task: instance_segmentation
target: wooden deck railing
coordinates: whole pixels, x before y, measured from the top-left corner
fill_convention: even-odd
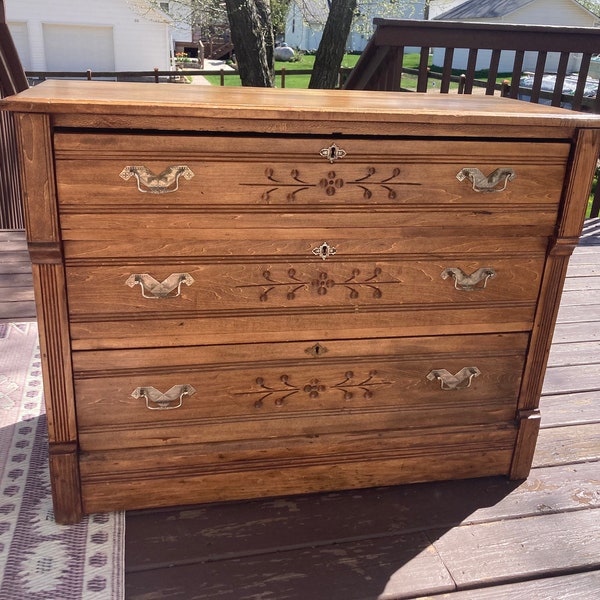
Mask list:
[[[593,54],[600,53],[600,28],[585,28],[432,21],[375,19],[376,30],[344,85],[345,89],[432,92],[430,83],[433,78],[440,82],[433,90],[439,93],[473,93],[480,92],[489,95],[498,94],[514,98],[600,113],[600,84],[592,97],[586,97],[586,84]],[[574,56],[580,61],[574,93],[564,95],[563,87]],[[521,85],[526,52],[535,53],[535,66],[532,73],[532,86],[526,88]],[[553,53],[557,60],[553,90],[543,90],[548,60]],[[420,56],[418,69],[403,68],[404,53],[417,51]],[[430,66],[430,55],[433,49],[441,49],[444,53],[442,63],[436,73]],[[600,185],[597,185],[590,216],[600,217]],[[466,52],[466,60],[458,74],[453,68],[458,51]],[[499,83],[499,65],[508,58],[512,63],[505,78]],[[407,75],[417,78],[413,91],[403,84]],[[482,57],[486,65],[481,67]]]
[[[24,225],[19,178],[19,165],[16,150],[16,142],[13,115],[0,110],[0,229],[23,229]],[[4,97],[14,94],[27,88],[28,84],[22,69],[18,55],[5,21],[4,2],[0,0],[0,97]]]

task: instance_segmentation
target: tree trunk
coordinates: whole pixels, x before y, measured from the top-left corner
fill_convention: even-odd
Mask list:
[[[226,0],[226,5],[234,49],[241,81],[243,86],[274,87],[274,63],[273,59],[274,39],[271,21],[269,0]]]
[[[345,51],[346,41],[350,32],[356,6],[357,0],[330,0],[330,11],[323,32],[322,38],[317,51],[310,81],[309,88],[328,89],[335,89],[338,79],[338,74]]]

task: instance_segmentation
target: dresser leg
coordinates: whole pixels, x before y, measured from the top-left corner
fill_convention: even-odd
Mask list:
[[[518,427],[517,440],[511,466],[509,476],[511,480],[525,479],[528,477],[532,464],[540,425],[541,417],[539,410],[533,410],[529,411],[519,411],[518,418]]]
[[[59,524],[73,524],[79,522],[83,516],[81,499],[77,449],[76,443],[63,443],[61,444],[49,444],[49,463],[52,488],[54,515],[55,521]]]

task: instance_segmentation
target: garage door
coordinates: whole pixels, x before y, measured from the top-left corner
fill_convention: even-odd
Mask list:
[[[115,71],[115,65],[113,31],[112,27],[76,25],[44,24],[43,29],[47,71],[84,71],[88,69],[96,71]]]
[[[17,50],[20,60],[24,70],[32,70],[27,24],[18,22],[9,22],[8,27],[15,46]]]

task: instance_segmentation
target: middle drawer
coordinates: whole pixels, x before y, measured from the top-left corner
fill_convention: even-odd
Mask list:
[[[392,335],[426,335],[432,332],[459,333],[470,323],[479,327],[466,332],[528,330],[531,326],[543,270],[544,256],[539,254],[532,257],[471,257],[421,260],[374,258],[320,260],[256,262],[227,259],[201,264],[160,262],[156,264],[67,266],[68,301],[75,349],[111,348],[115,339],[124,347],[194,345],[224,341],[241,344],[246,341],[309,339],[327,330],[327,337],[364,337],[364,329],[372,329],[371,336]],[[389,327],[395,328],[388,333],[376,332]]]

